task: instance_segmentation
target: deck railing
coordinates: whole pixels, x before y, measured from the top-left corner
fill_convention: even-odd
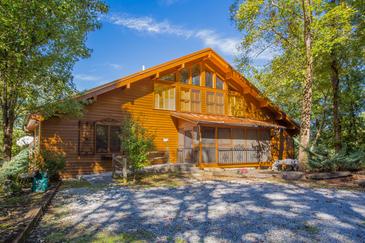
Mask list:
[[[265,156],[265,151],[253,148],[250,149],[246,148],[218,148],[218,164],[240,164],[260,162],[265,162],[269,160],[268,155]],[[199,150],[190,148],[178,148],[177,151],[178,162],[183,163],[197,163],[199,160]]]
[[[264,151],[255,149],[239,148],[219,148],[218,151],[218,163],[221,164],[240,164],[244,163],[261,162],[264,160],[263,152]]]

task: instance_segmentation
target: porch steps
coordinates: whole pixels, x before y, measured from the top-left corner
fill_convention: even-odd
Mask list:
[[[168,154],[164,151],[152,151],[148,153],[148,159],[152,166],[153,165],[160,164],[164,164],[168,162]]]

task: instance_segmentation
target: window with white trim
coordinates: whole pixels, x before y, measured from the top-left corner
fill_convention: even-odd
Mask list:
[[[170,110],[175,110],[176,108],[176,91],[175,87],[166,86],[162,85],[155,85],[154,97],[155,101],[155,108],[157,109]]]

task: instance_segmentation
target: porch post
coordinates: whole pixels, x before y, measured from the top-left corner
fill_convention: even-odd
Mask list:
[[[218,164],[219,159],[219,155],[218,152],[219,154],[218,145],[218,129],[219,128],[215,127],[215,149],[216,151],[215,156],[215,160],[217,161],[214,161]]]
[[[279,156],[278,156],[279,158],[277,159],[282,160],[283,158],[284,146],[283,142],[284,144],[283,134],[283,130],[281,127],[279,130]]]
[[[198,161],[199,167],[201,167],[202,161],[202,138],[201,127],[202,126],[198,125],[199,139],[199,163]]]

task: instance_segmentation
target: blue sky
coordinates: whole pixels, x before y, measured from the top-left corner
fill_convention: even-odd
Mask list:
[[[210,46],[232,64],[239,44],[241,35],[235,28],[229,17],[229,6],[234,0],[110,0],[106,1],[110,8],[109,13],[101,18],[102,28],[88,35],[87,44],[93,51],[90,58],[81,60],[75,65],[73,73],[76,86],[80,91],[100,85],[141,70],[143,65],[147,68]]]

